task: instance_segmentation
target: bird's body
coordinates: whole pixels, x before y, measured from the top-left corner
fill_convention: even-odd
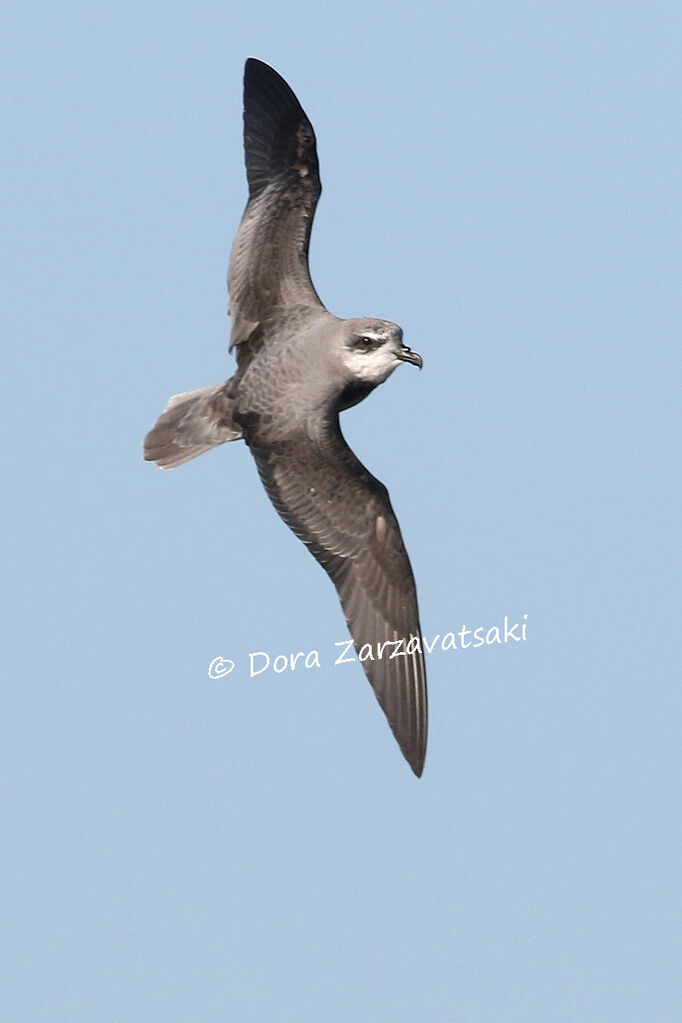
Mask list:
[[[244,130],[249,199],[232,251],[228,279],[232,325],[231,347],[237,347],[237,372],[225,384],[176,395],[145,440],[145,457],[165,468],[172,468],[226,441],[244,439],[252,452],[263,484],[279,514],[328,572],[338,591],[350,630],[364,667],[406,758],[418,776],[422,771],[426,745],[426,688],[414,578],[386,489],[358,460],[341,436],[339,413],[364,398],[404,361],[421,366],[421,358],[403,344],[401,328],[388,321],[365,318],[341,320],[324,308],[310,280],[307,255],[311,224],[320,190],[315,139],[312,127],[290,88],[272,68],[251,58],[246,63]]]

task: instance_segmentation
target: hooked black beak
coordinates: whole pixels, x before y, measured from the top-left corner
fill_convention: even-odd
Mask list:
[[[414,352],[407,346],[403,344],[397,354],[401,361],[408,362],[417,366],[421,369],[423,365],[422,357],[418,353]]]

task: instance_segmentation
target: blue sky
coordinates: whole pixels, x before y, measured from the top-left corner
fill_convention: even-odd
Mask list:
[[[6,631],[2,729],[5,1010],[13,1020],[144,1021],[376,1020],[495,1023],[674,1023],[682,1015],[680,916],[679,400],[680,272],[680,12],[678,4],[431,4],[419,13],[366,3],[273,5],[24,3],[5,11],[2,308],[5,365]],[[423,373],[405,367],[342,421],[349,444],[389,489],[415,569],[425,635],[527,619],[527,641],[431,654],[428,661],[432,724],[425,773],[417,782],[404,762],[358,665],[332,665],[346,626],[330,581],[270,507],[245,446],[231,444],[169,474],[141,462],[140,441],[169,395],[230,376],[225,268],[246,195],[241,138],[241,76],[248,54],[269,61],[289,80],[316,128],[324,190],[313,233],[311,263],[317,290],[335,314],[389,317],[424,359]],[[249,653],[314,651],[322,667],[248,677]],[[207,666],[218,655],[236,662],[230,677],[211,681]]]

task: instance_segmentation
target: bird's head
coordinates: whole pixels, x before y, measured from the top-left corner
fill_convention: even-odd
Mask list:
[[[402,342],[402,329],[397,325],[389,321],[367,318],[346,320],[343,341],[343,362],[354,381],[372,387],[376,386],[384,381],[400,363],[407,362],[422,367],[422,358]]]

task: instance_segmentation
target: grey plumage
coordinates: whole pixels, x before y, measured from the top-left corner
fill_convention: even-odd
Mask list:
[[[225,385],[221,384],[179,394],[172,397],[152,430],[145,439],[144,451],[145,459],[154,461],[163,469],[174,468],[223,443],[240,438],[242,434],[234,419],[234,401],[226,394]]]
[[[387,321],[366,318],[342,320],[325,310],[312,284],[308,268],[308,242],[320,188],[314,131],[291,89],[271,67],[252,58],[246,62],[244,85],[244,137],[249,198],[232,250],[228,278],[232,327],[230,347],[236,347],[238,372],[224,384],[174,396],[145,440],[145,458],[170,469],[224,442],[244,438],[253,455],[262,481],[278,513],[322,565],[336,586],[356,650],[404,755],[417,775],[422,774],[427,736],[426,682],[415,583],[399,527],[385,487],[369,473],[346,444],[340,429],[338,413],[361,400],[403,361],[421,366],[421,358],[403,344],[401,328]]]

